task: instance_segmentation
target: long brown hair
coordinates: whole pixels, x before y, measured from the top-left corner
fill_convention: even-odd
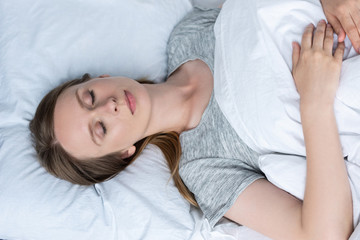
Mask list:
[[[73,183],[83,185],[89,185],[105,181],[111,179],[133,162],[141,153],[147,144],[153,144],[160,148],[164,155],[176,186],[182,196],[194,206],[198,206],[193,195],[184,184],[179,175],[179,164],[181,153],[181,147],[178,133],[174,132],[160,133],[149,136],[135,143],[136,151],[130,158],[122,159],[118,153],[111,153],[105,156],[87,159],[77,159],[66,152],[56,140],[54,130],[54,111],[57,99],[63,91],[70,87],[87,81],[91,79],[90,74],[85,74],[82,78],[69,81],[64,83],[50,91],[42,100],[37,109],[34,117],[30,122],[29,126],[35,148],[42,166],[49,172],[55,176]]]

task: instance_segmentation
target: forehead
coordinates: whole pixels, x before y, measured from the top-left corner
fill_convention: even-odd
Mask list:
[[[54,111],[54,128],[55,136],[58,141],[63,148],[69,153],[74,156],[80,158],[83,156],[91,154],[92,155],[96,155],[99,150],[98,146],[92,141],[89,131],[89,124],[88,119],[86,116],[86,111],[81,108],[76,97],[75,93],[79,86],[73,86],[67,89],[61,94],[57,100]]]

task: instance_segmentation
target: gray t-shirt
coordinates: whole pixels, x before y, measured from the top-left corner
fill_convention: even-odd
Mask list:
[[[247,146],[240,138],[222,113],[214,96],[214,92],[212,92],[211,98],[197,127],[180,134],[180,138],[182,149],[179,171],[181,178],[190,191],[194,194],[197,202],[212,227],[213,227],[234,203],[241,192],[249,185],[256,180],[264,177],[259,168],[258,163],[258,159],[259,155]],[[213,73],[215,38],[213,28],[220,9],[203,10],[195,8],[176,26],[171,34],[168,45],[168,60],[169,70],[168,76],[184,63],[190,60],[199,59],[205,62]]]

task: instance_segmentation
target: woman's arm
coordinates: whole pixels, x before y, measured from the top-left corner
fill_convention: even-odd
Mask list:
[[[343,156],[333,108],[336,91],[339,85],[340,73],[344,47],[343,43],[339,45],[333,57],[332,54],[333,42],[333,35],[332,28],[323,21],[319,23],[314,35],[314,41],[311,40],[313,29],[312,25],[308,26],[304,35],[302,43],[301,50],[297,44],[294,45],[293,62],[293,74],[296,86],[300,95],[300,109],[306,149],[307,159],[307,168],[306,189],[304,198],[303,213],[304,222],[309,223],[306,227],[313,230],[331,227],[338,230],[338,236],[349,237],[345,234],[350,234],[352,229],[352,203],[351,192],[345,163],[342,156]]]
[[[299,44],[294,44],[293,59],[293,74],[296,86],[300,95],[300,107],[307,158],[307,165],[306,188],[303,202],[299,200],[265,180],[259,180],[250,185],[240,196],[225,216],[241,224],[245,225],[274,239],[320,239],[348,239],[352,231],[352,198],[345,164],[342,155],[341,147],[333,109],[333,104],[339,80],[344,44],[339,44],[333,57],[332,53],[333,39],[331,26],[326,26],[325,22],[320,22],[313,37],[313,25],[308,25],[303,36],[301,50]]]

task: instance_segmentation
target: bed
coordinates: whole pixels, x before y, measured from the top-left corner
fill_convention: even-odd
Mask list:
[[[212,230],[200,210],[192,207],[182,198],[171,180],[167,164],[158,148],[150,145],[134,163],[114,178],[104,183],[86,187],[72,184],[49,175],[37,162],[35,152],[31,145],[28,124],[34,113],[37,105],[45,93],[62,82],[78,77],[87,72],[94,76],[105,74],[127,76],[136,79],[146,78],[158,82],[164,81],[167,72],[166,43],[172,29],[195,4],[204,7],[215,7],[222,1],[158,0],[101,0],[59,0],[55,1],[37,0],[1,0],[0,5],[0,186],[0,239],[156,239],[230,239],[265,240],[269,238],[223,218]],[[280,187],[301,198],[304,178],[304,159],[297,155],[282,159],[278,155],[263,153],[262,167],[268,178]],[[228,33],[237,18],[228,12],[240,2],[235,0],[227,0],[215,28],[216,38],[216,66],[222,66],[228,58],[221,54],[232,39],[220,38]],[[262,1],[243,1],[246,7],[241,10],[242,15],[252,7],[257,7]],[[299,7],[309,4],[320,14],[318,1],[299,1]],[[223,72],[215,71],[216,85],[223,76]],[[355,174],[360,171],[354,162],[353,167],[353,181],[357,180]],[[360,231],[357,227],[351,239],[360,239]],[[214,94],[221,100],[221,91]],[[300,173],[294,179],[293,172]],[[352,54],[349,46],[349,60]],[[283,168],[291,169],[284,173]],[[278,0],[274,4],[282,3]]]

